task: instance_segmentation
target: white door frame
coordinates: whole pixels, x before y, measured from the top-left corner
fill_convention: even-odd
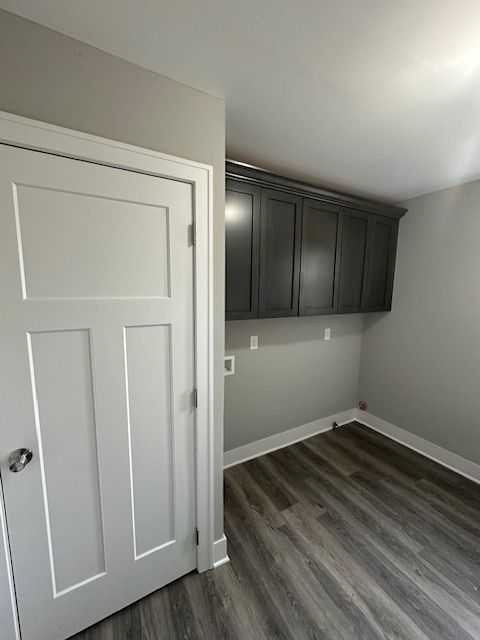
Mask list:
[[[118,142],[0,111],[0,143],[74,159],[82,160],[192,184],[193,212],[196,229],[196,244],[194,253],[195,375],[198,403],[196,414],[195,452],[196,456],[196,512],[199,543],[197,547],[197,570],[201,572],[214,567],[213,492],[213,262],[213,168],[208,165]]]

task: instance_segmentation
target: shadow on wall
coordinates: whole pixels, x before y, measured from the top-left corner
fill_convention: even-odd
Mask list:
[[[351,314],[349,315],[340,315],[280,318],[269,319],[230,321],[226,322],[226,348],[232,350],[249,348],[250,335],[258,335],[260,348],[264,346],[277,346],[324,340],[324,332],[326,328],[331,328],[331,340],[352,335],[357,335],[363,331],[364,314]]]
[[[387,319],[388,319],[389,315],[395,311],[394,307],[392,307],[392,311],[388,312],[375,313],[367,314],[364,320],[364,332],[369,330],[382,323]]]

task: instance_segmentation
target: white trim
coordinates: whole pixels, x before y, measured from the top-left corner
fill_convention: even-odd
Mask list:
[[[354,415],[354,410],[352,409],[305,424],[239,447],[225,452],[224,455],[224,469],[228,468],[285,447],[305,439],[332,429],[335,421],[339,427],[350,422],[355,419]]]
[[[464,458],[414,434],[390,423],[367,412],[355,409],[353,419],[362,424],[409,448],[443,466],[475,482],[480,484],[480,465]]]
[[[211,166],[56,126],[0,111],[0,143],[110,166],[170,179],[178,180],[192,185],[194,214],[196,227],[194,302],[195,306],[195,380],[198,396],[198,408],[196,412],[196,497],[197,526],[200,532],[200,543],[197,549],[197,571],[204,571],[213,567],[214,557],[213,441],[214,437],[213,424],[213,170]]]
[[[407,447],[449,469],[475,482],[480,484],[480,464],[470,461],[414,434],[379,418],[368,412],[354,408],[347,411],[311,422],[225,452],[224,457],[224,469],[231,467],[261,456],[332,429],[332,423],[336,421],[339,427],[355,421]]]
[[[227,544],[227,539],[224,533],[222,537],[214,542],[214,568],[216,568],[231,561],[228,555]]]

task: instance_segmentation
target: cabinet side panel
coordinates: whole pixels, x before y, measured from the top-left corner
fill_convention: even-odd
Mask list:
[[[393,229],[391,224],[387,222],[376,221],[374,226],[371,249],[370,249],[369,272],[366,301],[367,308],[383,308],[387,303],[387,298],[389,279],[389,265],[391,257],[392,239]]]

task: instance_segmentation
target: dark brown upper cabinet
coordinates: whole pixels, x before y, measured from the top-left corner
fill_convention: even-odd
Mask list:
[[[294,316],[298,315],[301,238],[302,212],[302,198],[281,191],[266,189],[262,189],[261,200],[260,261],[259,304],[259,317],[271,317]]]
[[[398,221],[380,216],[371,216],[369,220],[368,257],[365,300],[363,307],[363,311],[387,311],[391,309],[398,228]]]
[[[398,222],[406,210],[396,206],[379,203],[299,182],[246,165],[227,161],[226,208],[226,320],[391,310]]]
[[[340,269],[340,240],[342,224],[342,207],[326,204],[320,201],[304,198],[303,207],[300,291],[299,315],[319,315],[336,313],[338,304],[338,285]]]
[[[259,256],[260,220],[260,187],[243,183],[238,181],[227,180],[226,187],[226,203],[225,214],[226,236],[226,320],[258,318]]]
[[[362,312],[364,304],[366,289],[366,281],[369,216],[361,212],[353,211],[348,211],[343,214],[340,266],[338,313],[347,313]]]

